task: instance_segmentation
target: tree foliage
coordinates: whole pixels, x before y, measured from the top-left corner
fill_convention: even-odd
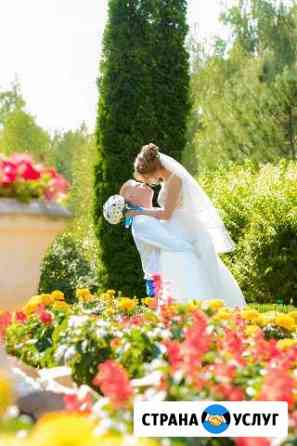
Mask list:
[[[297,8],[294,2],[283,2],[267,0],[241,0],[234,6],[226,10],[222,17],[225,24],[232,32],[232,40],[219,48],[224,50],[218,52],[218,45],[201,56],[192,78],[192,87],[196,120],[196,130],[192,136],[191,143],[198,157],[200,168],[215,168],[220,163],[228,160],[239,161],[249,158],[257,162],[267,162],[283,157],[295,160],[297,154],[296,141],[296,130],[297,104],[296,100],[297,82]]]

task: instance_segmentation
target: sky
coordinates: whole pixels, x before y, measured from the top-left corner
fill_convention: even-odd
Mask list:
[[[23,94],[27,104],[27,110],[36,117],[37,123],[51,132],[55,130],[65,131],[79,127],[84,120],[90,129],[94,128],[96,115],[97,95],[96,78],[98,74],[102,36],[107,18],[107,0],[1,0],[0,19],[0,89],[8,88],[17,76],[21,85]],[[222,32],[218,19],[221,9],[222,0],[188,0],[188,24],[205,38]],[[233,0],[224,0],[224,3],[232,3]]]

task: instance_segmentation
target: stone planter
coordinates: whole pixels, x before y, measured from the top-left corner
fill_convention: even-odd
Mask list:
[[[9,310],[14,311],[21,308],[29,299],[29,298],[37,293],[40,275],[40,267],[41,261],[47,249],[56,236],[58,234],[64,230],[66,222],[71,218],[71,212],[56,203],[48,203],[38,200],[32,200],[29,204],[24,204],[14,199],[6,198],[0,198],[0,306],[0,310]]]

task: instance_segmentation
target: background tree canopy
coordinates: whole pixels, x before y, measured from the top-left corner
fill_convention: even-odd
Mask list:
[[[191,125],[195,130],[189,135],[188,150],[196,154],[196,163],[192,164],[192,169],[214,169],[221,163],[229,160],[241,162],[248,158],[260,162],[272,161],[281,157],[296,159],[297,75],[296,67],[297,49],[297,7],[295,2],[281,2],[273,0],[240,0],[236,5],[224,12],[221,19],[232,32],[231,41],[224,41],[218,38],[212,48],[198,45],[193,55],[192,92],[194,113],[191,118]],[[191,159],[190,153],[185,153],[185,159]]]

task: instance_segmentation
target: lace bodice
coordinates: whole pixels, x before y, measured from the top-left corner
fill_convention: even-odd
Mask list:
[[[170,186],[170,181],[173,175],[172,173],[168,178],[167,180],[162,183],[161,189],[158,196],[158,202],[161,207],[164,207],[166,200],[167,195],[168,193],[168,189]],[[182,208],[183,204],[182,196],[183,192],[181,189],[180,195],[176,208]]]

